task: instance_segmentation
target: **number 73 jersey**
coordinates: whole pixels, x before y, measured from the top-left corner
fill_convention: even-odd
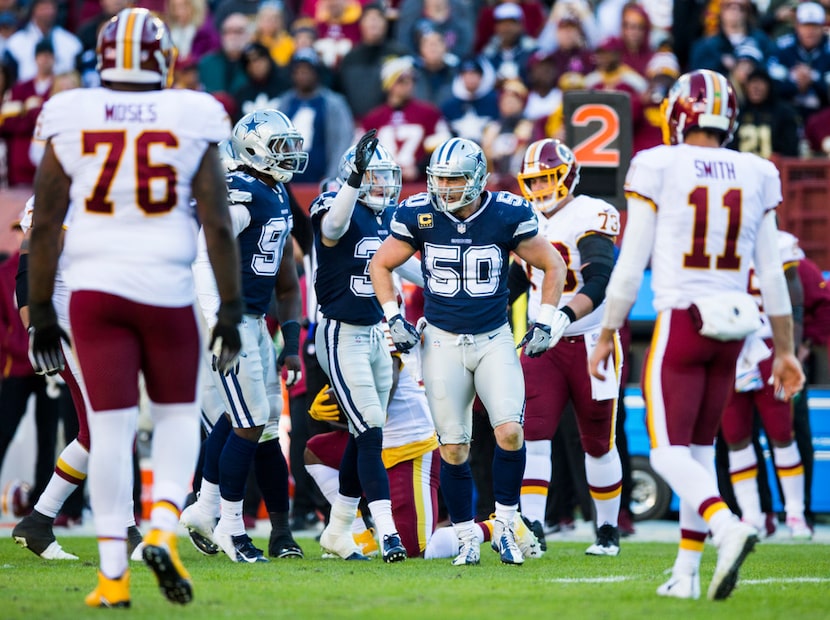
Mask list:
[[[51,142],[60,165],[71,179],[69,217],[63,252],[66,259],[66,281],[71,290],[86,289],[112,293],[140,303],[169,307],[191,304],[194,297],[191,266],[196,254],[196,223],[191,198],[191,182],[210,143],[216,143],[230,136],[230,122],[222,106],[211,95],[185,90],[163,90],[132,92],[97,88],[67,90],[50,99],[41,111],[34,139]]]
[[[765,214],[779,204],[782,198],[779,173],[772,163],[755,155],[721,148],[711,148],[680,144],[673,146],[658,146],[641,152],[633,159],[625,181],[625,195],[648,201],[657,211],[655,239],[651,257],[652,281],[655,308],[658,312],[670,308],[686,308],[696,298],[724,291],[745,291],[750,266],[753,261],[758,230]]]

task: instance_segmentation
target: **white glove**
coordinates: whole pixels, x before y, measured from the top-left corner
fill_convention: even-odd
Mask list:
[[[570,318],[559,309],[554,314],[550,325],[538,322],[533,325],[528,331],[518,346],[525,346],[525,354],[531,357],[537,357],[556,345],[571,322]]]

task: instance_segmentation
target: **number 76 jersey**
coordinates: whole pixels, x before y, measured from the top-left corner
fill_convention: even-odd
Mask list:
[[[744,291],[753,259],[758,231],[765,214],[779,204],[782,197],[779,173],[772,163],[755,155],[724,149],[681,144],[673,146],[658,146],[638,153],[632,161],[625,182],[626,196],[646,200],[657,212],[655,238],[651,258],[655,311],[688,307],[695,298],[727,291]]]
[[[180,307],[194,302],[191,266],[196,254],[197,225],[191,200],[191,182],[210,143],[216,143],[230,136],[230,122],[222,106],[211,95],[186,90],[118,91],[102,88],[67,90],[50,99],[42,109],[35,132],[35,140],[51,140],[58,161],[71,180],[69,219],[63,252],[66,259],[66,281],[71,290],[85,289],[106,292],[141,303],[167,307]]]

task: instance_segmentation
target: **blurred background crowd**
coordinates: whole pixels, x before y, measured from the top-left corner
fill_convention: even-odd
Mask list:
[[[826,23],[830,0],[799,2],[792,0],[553,0],[219,0],[139,0],[133,3],[158,12],[168,23],[179,52],[173,87],[204,90],[217,96],[234,120],[257,108],[276,107],[287,113],[304,135],[312,164],[296,182],[316,183],[335,174],[340,155],[365,128],[378,127],[381,140],[404,168],[404,181],[419,181],[431,147],[451,134],[478,140],[488,156],[494,185],[510,186],[525,145],[544,136],[563,138],[562,92],[575,89],[616,90],[630,94],[635,152],[661,142],[659,104],[679,73],[703,67],[727,74],[740,96],[741,120],[732,147],[764,156],[825,157],[830,153],[830,53]],[[0,95],[0,183],[12,186],[31,184],[39,152],[30,139],[43,101],[59,90],[97,85],[95,48],[97,29],[131,0],[0,0]]]

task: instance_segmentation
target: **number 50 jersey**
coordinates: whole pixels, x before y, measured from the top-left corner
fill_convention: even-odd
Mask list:
[[[216,143],[230,136],[230,122],[222,106],[211,95],[185,90],[162,90],[133,92],[96,88],[67,90],[50,99],[43,108],[35,132],[36,140],[51,140],[59,163],[72,181],[70,191],[70,217],[65,238],[66,280],[69,288],[102,291],[141,303],[166,307],[180,307],[194,302],[191,266],[196,254],[196,223],[191,198],[191,182],[210,143]]]
[[[655,238],[651,260],[654,307],[658,312],[670,308],[687,308],[696,297],[714,295],[721,291],[745,291],[759,228],[765,213],[778,205],[782,197],[778,171],[772,163],[755,155],[724,149],[681,144],[672,146],[660,146],[640,152],[632,161],[625,182],[626,196],[644,199],[658,210]]]

